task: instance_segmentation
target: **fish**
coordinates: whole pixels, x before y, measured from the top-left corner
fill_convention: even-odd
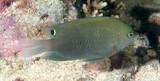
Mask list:
[[[65,23],[57,24],[45,29],[46,34],[50,35],[51,37],[50,39],[36,40],[31,39],[23,42],[22,44],[23,48],[19,53],[20,56],[25,58],[26,57],[30,57],[39,56],[40,58],[57,61],[79,60],[92,61],[94,61],[106,58],[112,56],[117,53],[124,49],[126,47],[138,37],[138,33],[131,28],[133,27],[131,27],[119,19],[114,18],[110,17],[88,17],[90,18],[86,18],[78,19],[73,21],[69,21]]]

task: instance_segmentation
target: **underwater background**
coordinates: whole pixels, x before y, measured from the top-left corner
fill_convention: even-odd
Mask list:
[[[160,66],[159,62],[160,58],[160,0],[0,0],[0,62],[0,81],[160,81]],[[100,16],[111,17],[119,19],[132,27],[136,31],[140,34],[138,39],[133,43],[123,50],[117,54],[113,56],[100,61],[92,62],[88,62],[76,60],[72,61],[55,61],[38,58],[33,59],[31,58],[21,58],[18,54],[22,49],[20,43],[24,41],[21,40],[38,39],[48,39],[47,35],[44,34],[44,29],[56,24],[63,23],[74,20],[83,18],[92,17],[97,17]],[[135,73],[135,67],[138,68]]]

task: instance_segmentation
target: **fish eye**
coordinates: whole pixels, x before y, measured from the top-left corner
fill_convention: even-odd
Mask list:
[[[128,35],[128,37],[130,37],[134,36],[134,33],[133,32],[129,32]]]
[[[56,35],[56,30],[54,29],[52,30],[50,30],[50,32],[52,35]]]

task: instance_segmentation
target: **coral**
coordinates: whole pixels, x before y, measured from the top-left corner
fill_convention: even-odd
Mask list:
[[[103,16],[103,13],[98,13],[100,9],[101,10],[103,7],[107,6],[107,2],[100,1],[96,1],[96,0],[92,2],[89,1],[91,0],[87,0],[87,4],[83,4],[82,8],[86,16],[91,16],[92,17],[99,16]],[[91,8],[92,6],[94,10],[92,12]]]
[[[159,81],[160,80],[159,75],[156,75],[160,72],[159,68],[160,66],[158,61],[157,60],[153,60],[149,62],[148,62],[143,66],[139,69],[139,71],[136,75],[136,77],[134,81]],[[147,76],[149,77],[146,77]]]
[[[24,79],[22,79],[18,77],[18,78],[15,79],[15,81],[24,81]]]
[[[64,15],[67,16],[65,11],[63,2],[59,0],[0,0],[0,10],[6,11],[0,14],[0,37],[1,35],[0,42],[0,57],[9,57],[13,56],[14,57],[17,52],[21,50],[21,47],[19,47],[19,43],[23,39],[43,38],[43,32],[42,27],[47,27],[55,24],[64,22]],[[85,65],[80,61],[72,61],[58,62],[40,59],[36,59],[29,62],[21,59],[17,61],[18,57],[15,61],[9,61],[5,59],[0,60],[0,81],[10,81],[14,80],[19,81],[27,80],[30,81],[44,81],[48,80],[55,81],[83,81],[94,81],[92,80],[99,81],[122,81],[122,77],[125,73],[128,73],[127,78],[123,77],[125,79],[131,80],[132,72],[132,68],[134,68],[128,60],[124,59],[122,63],[122,69],[115,69],[111,71],[108,71],[112,65],[110,65],[110,60],[106,61],[91,63]],[[90,0],[91,2],[87,4],[82,3],[87,6],[83,10],[88,9],[85,14],[89,14],[86,16],[101,16],[107,14],[107,16],[113,16],[111,17],[121,18],[121,15],[113,14],[116,10],[120,10],[124,5],[122,2],[117,5],[112,5],[117,1],[113,0],[109,1],[110,0],[94,0],[94,2]],[[156,75],[159,71],[159,65],[157,59],[156,61],[151,62],[146,65],[142,66],[143,69],[139,69],[138,75],[136,81],[143,80],[147,81],[151,79],[152,80],[159,81],[159,74],[157,77]],[[132,57],[135,51],[131,51],[141,46],[148,49],[148,39],[144,36],[140,36],[134,43],[133,48],[128,49],[127,54],[134,63],[138,62],[132,59],[137,57]],[[77,12],[72,3],[74,3],[75,0],[65,0],[69,5],[67,17],[68,17],[67,21],[76,19]],[[147,50],[147,55],[150,57],[155,57],[155,50]],[[120,60],[119,56],[113,56],[113,61]],[[86,68],[87,69],[93,72],[86,72]],[[124,65],[127,65],[128,62],[128,66],[124,68]],[[148,57],[143,57],[147,60],[148,60]],[[83,70],[82,66],[86,66]],[[159,37],[159,44],[160,42],[160,35]],[[11,6],[7,7],[7,5],[8,4]],[[79,1],[83,1],[81,0],[76,0]],[[102,2],[107,1],[109,2]],[[12,3],[12,5],[9,4]],[[154,22],[156,25],[155,21]]]
[[[65,19],[64,17],[65,21],[69,21],[76,20],[78,15],[78,11],[74,6],[74,5],[76,1],[77,0],[63,0],[63,1],[66,5],[67,9],[66,10]]]
[[[18,5],[18,8],[22,9],[28,6],[29,7],[33,6],[32,5],[32,4],[31,0],[21,0],[21,4]]]
[[[148,18],[149,22],[155,24],[160,25],[160,13],[152,13],[149,18],[149,20]]]
[[[66,18],[67,22],[68,21],[76,20],[77,18],[78,13],[75,7],[71,6],[69,6]]]
[[[3,12],[6,8],[6,7],[10,6],[11,3],[17,0],[0,0],[0,12]]]
[[[1,28],[4,28],[0,30],[2,31],[3,30],[9,29],[8,28],[13,26],[14,25],[16,21],[15,20],[15,15],[13,13],[10,18],[9,16],[8,18],[8,16],[4,14],[0,14],[1,19],[0,22]]]
[[[63,0],[65,4],[66,3],[68,5],[72,5],[77,1],[75,0]]]
[[[0,14],[0,26],[1,24],[0,31],[0,37],[1,35],[0,44],[0,58],[5,57],[15,57],[19,50],[20,52],[22,48],[20,44],[22,40],[24,40],[30,38],[35,38],[33,37],[40,38],[45,38],[43,35],[42,31],[44,31],[40,28],[44,27],[44,28],[64,21],[63,19],[64,13],[63,15],[64,10],[63,6],[64,6],[62,2],[61,1],[53,0],[46,2],[43,0],[37,0],[39,1],[33,0],[34,1],[28,0],[6,0],[5,3],[9,3],[7,2],[6,1],[10,1],[11,2],[16,1],[9,7],[5,7],[7,8],[4,12]],[[0,1],[0,2],[4,4],[4,0]],[[43,17],[46,13],[48,16]]]
[[[143,35],[141,33],[137,39],[135,39],[134,44],[134,48],[142,47],[147,48],[149,47],[149,41],[146,35]]]
[[[104,16],[108,16],[118,18],[120,18],[121,14],[120,16],[120,12],[125,8],[125,4],[121,1],[109,0],[91,0],[81,1],[77,0],[75,4],[75,6],[78,8],[80,15],[81,13],[80,17],[89,17]]]
[[[3,57],[14,56],[13,52],[14,53],[17,51],[15,50],[19,50],[18,45],[18,41],[16,40],[19,40],[23,38],[22,32],[17,28],[14,27],[14,26],[16,23],[15,15],[14,14],[10,16],[4,15],[5,14],[0,14],[1,19],[0,22],[1,27],[0,31],[1,35],[0,33],[1,38],[0,41],[0,57]]]

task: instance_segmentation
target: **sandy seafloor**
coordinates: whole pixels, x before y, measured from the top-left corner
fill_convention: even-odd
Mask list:
[[[79,60],[73,61],[65,61],[60,62],[48,60],[41,59],[39,60],[33,60],[23,59],[19,58],[12,60],[7,59],[8,56],[12,56],[18,48],[16,46],[20,39],[37,38],[47,38],[42,32],[36,31],[44,27],[45,27],[59,23],[63,23],[65,21],[64,16],[66,16],[66,11],[65,13],[66,8],[64,3],[58,0],[24,0],[16,1],[12,0],[15,2],[12,2],[10,6],[5,8],[5,9],[0,10],[2,11],[0,15],[1,15],[0,25],[1,25],[0,31],[1,35],[0,44],[0,54],[3,56],[7,56],[6,58],[1,58],[0,61],[0,81],[160,81],[160,65],[158,60],[154,59],[147,62],[139,68],[139,70],[135,75],[133,79],[131,76],[133,65],[125,59],[124,58],[121,69],[116,69],[112,71],[109,70],[110,64],[109,58],[105,60],[107,61],[101,63],[97,62],[97,64],[91,64],[91,68],[98,67],[102,68],[102,69],[94,72],[90,72],[85,69],[86,62],[78,61]],[[76,19],[76,17],[77,13],[73,10],[76,10],[72,7],[71,6],[71,10],[68,14],[66,18],[69,18],[69,20]],[[124,65],[125,68],[123,68]]]
[[[110,71],[104,71],[100,72],[97,74],[92,74],[89,72],[85,71],[82,67],[83,63],[81,62],[76,61],[62,62],[49,61],[45,60],[41,60],[34,62],[27,63],[21,64],[17,62],[13,63],[12,62],[12,66],[8,65],[6,65],[6,61],[2,60],[0,62],[2,66],[0,68],[1,68],[0,81],[159,81],[160,79],[160,66],[158,62],[159,61],[154,60],[149,62],[140,68],[139,72],[135,75],[135,79],[131,79],[130,75],[131,75],[127,67],[126,69],[122,69]]]

